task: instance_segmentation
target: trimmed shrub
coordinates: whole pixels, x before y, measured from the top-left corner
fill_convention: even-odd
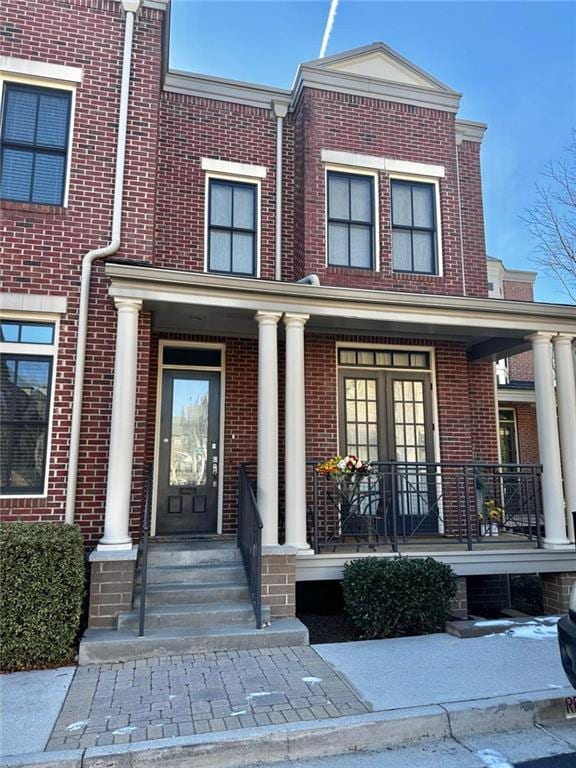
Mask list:
[[[74,645],[78,633],[83,599],[85,575],[83,541],[77,526],[46,523],[5,522],[0,524],[0,663],[4,671],[52,666],[70,661],[75,653]]]
[[[417,559],[404,557],[390,558],[377,558],[371,557],[351,561],[345,565],[342,586],[346,611],[363,636],[369,639],[428,634],[443,631],[449,614],[450,603],[456,594],[457,586],[455,575],[450,567],[431,558]]]

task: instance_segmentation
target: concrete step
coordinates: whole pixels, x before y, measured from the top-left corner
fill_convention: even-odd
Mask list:
[[[202,630],[196,629],[150,629],[143,638],[138,638],[135,631],[123,630],[87,630],[81,642],[79,652],[79,665],[134,660],[144,658],[205,652],[219,650],[241,650],[259,648],[304,645],[308,645],[308,629],[297,619],[280,619],[272,621],[271,626],[260,630],[253,628],[232,625]]]
[[[249,628],[255,626],[255,616],[252,604],[247,601],[237,603],[221,603],[189,604],[162,606],[148,606],[145,615],[145,627],[150,630],[163,628],[167,631],[173,628],[191,628],[206,629],[232,625],[244,625]],[[131,629],[137,629],[139,624],[139,613],[137,609],[130,612],[120,613],[118,617],[118,630]],[[270,609],[266,605],[262,610],[262,620],[266,622],[270,621]]]
[[[185,542],[179,542],[172,544],[150,544],[148,554],[148,566],[188,566],[193,565],[241,562],[241,553],[235,544],[227,543],[220,544],[213,542],[203,545],[192,544]]]
[[[153,606],[188,604],[198,604],[215,602],[226,603],[245,601],[249,601],[249,592],[246,583],[240,584],[233,582],[220,582],[216,584],[188,584],[176,583],[148,584],[146,592],[146,606]],[[135,608],[140,602],[140,591],[138,587],[134,601]]]
[[[241,563],[224,563],[197,565],[165,566],[152,566],[147,569],[147,584],[179,583],[184,584],[215,584],[223,582],[242,584],[247,583],[244,568]],[[140,582],[140,576],[137,581]]]

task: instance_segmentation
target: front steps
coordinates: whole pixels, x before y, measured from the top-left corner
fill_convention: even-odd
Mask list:
[[[140,573],[138,577],[133,610],[118,615],[117,629],[88,629],[80,643],[79,664],[85,664],[126,661],[150,657],[199,653],[220,650],[235,650],[308,644],[308,630],[297,618],[275,619],[272,623],[268,606],[262,607],[262,622],[271,624],[258,631],[240,552],[232,542],[208,540],[198,541],[151,542],[149,548],[146,599],[146,619],[144,637],[138,637],[140,594]]]

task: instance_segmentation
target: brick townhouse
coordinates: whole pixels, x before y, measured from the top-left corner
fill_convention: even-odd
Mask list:
[[[480,174],[480,152],[485,125],[457,118],[460,94],[380,43],[299,65],[291,90],[168,69],[169,7],[167,0],[70,0],[66,3],[10,0],[0,28],[2,276],[2,518],[76,523],[82,528],[91,565],[90,623],[81,659],[128,658],[157,648],[195,648],[201,631],[214,647],[233,647],[231,624],[247,644],[306,640],[295,614],[295,582],[338,579],[345,561],[371,550],[383,557],[432,555],[453,565],[464,589],[466,577],[515,572],[541,572],[550,606],[561,600],[575,570],[571,511],[576,504],[576,395],[574,381],[575,307],[533,302],[529,281],[501,278],[503,295],[489,293]],[[533,411],[532,401],[518,399],[514,368],[531,349],[537,430],[515,454],[500,455],[506,410],[514,407],[517,424]],[[137,643],[135,572],[147,498],[151,525],[146,631]],[[371,462],[372,473],[346,486],[316,472],[315,465],[339,452]],[[496,390],[494,366],[507,359],[509,384]],[[487,503],[498,508],[498,526],[486,518]]]

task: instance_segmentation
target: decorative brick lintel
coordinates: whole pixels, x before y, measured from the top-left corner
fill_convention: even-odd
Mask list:
[[[90,554],[91,572],[88,628],[115,628],[118,613],[132,609],[137,553],[137,546],[130,550],[121,550],[106,552],[96,550]]]
[[[296,548],[280,546],[276,547],[264,547],[262,558],[262,602],[270,607],[272,618],[291,617],[295,616],[295,586]]]

